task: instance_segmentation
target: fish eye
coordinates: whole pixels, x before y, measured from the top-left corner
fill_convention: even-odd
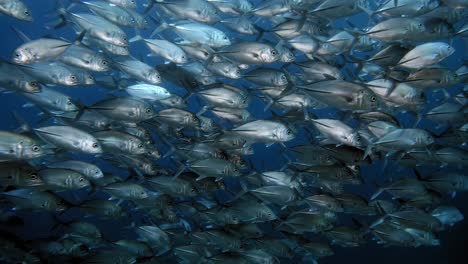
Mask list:
[[[372,102],[375,102],[377,100],[375,96],[372,96],[371,99]]]
[[[144,111],[147,113],[151,113],[151,109],[149,108],[148,108]]]
[[[33,151],[36,152],[40,151],[40,147],[36,145],[35,144],[32,148]]]
[[[109,63],[105,60],[103,60],[102,63],[103,65],[107,65]]]
[[[224,36],[223,39],[227,39],[227,36]]]
[[[68,105],[72,105],[72,104],[71,100],[67,100],[66,104]]]
[[[240,71],[238,70],[237,69],[235,73],[237,74],[240,74]]]
[[[289,128],[286,132],[289,136],[292,132]]]
[[[97,170],[93,173],[98,174],[99,174],[99,170]]]
[[[83,182],[84,180],[83,176],[82,178],[81,176],[79,179],[79,182]]]
[[[275,50],[271,50],[271,54],[274,55],[278,54],[277,53]]]
[[[136,147],[141,148],[143,148],[143,146],[144,145],[140,144]]]
[[[191,191],[191,193],[195,193],[196,192],[195,188],[192,188]]]
[[[124,39],[122,40],[127,41],[127,38],[125,37],[122,38]]]
[[[15,57],[18,57],[16,58],[20,57],[20,54],[19,53],[15,53]]]
[[[35,87],[39,86],[38,85],[38,83],[36,82],[30,82],[30,86]]]
[[[71,80],[76,80],[76,76],[72,75],[70,77]]]
[[[24,11],[24,14],[28,16],[30,15],[29,11]]]
[[[93,148],[97,148],[98,147],[98,143],[93,143],[92,146]]]
[[[282,80],[286,80],[286,76],[282,75],[281,78]]]

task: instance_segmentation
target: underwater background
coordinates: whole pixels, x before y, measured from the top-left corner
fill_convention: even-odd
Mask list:
[[[437,234],[441,241],[441,246],[409,248],[379,245],[369,241],[365,245],[353,248],[333,247],[335,255],[320,259],[318,263],[360,263],[401,264],[432,263],[439,264],[450,263],[468,263],[468,226],[466,219]],[[16,48],[24,42],[13,32],[12,27],[20,30],[32,39],[44,36],[60,37],[70,40],[77,38],[70,26],[58,29],[47,29],[43,26],[51,21],[57,3],[52,0],[23,0],[34,16],[34,22],[26,23],[4,15],[0,15],[0,57],[8,60]],[[34,128],[43,117],[37,107],[22,107],[27,103],[26,99],[14,93],[1,93],[0,98],[0,111],[1,115],[0,130],[15,130],[19,125],[12,113],[15,112],[25,119],[28,124]],[[380,175],[381,161],[371,165],[361,167],[361,173],[366,182],[358,188],[350,188],[354,192],[369,198],[376,189],[375,182],[383,183],[387,182],[391,175],[395,178],[412,174],[411,170],[398,168],[395,164],[390,164],[386,170],[385,175]],[[22,236],[32,238],[44,236],[54,224],[54,219],[46,213],[35,213],[21,212],[24,222],[24,227],[16,227],[14,232]],[[277,145],[267,147],[263,144],[255,144],[255,156],[249,158],[256,166],[265,170],[274,170],[282,167],[284,161],[280,156],[281,146]],[[108,90],[100,89],[96,84],[91,86],[57,87],[58,90],[70,96],[77,101],[85,105],[90,105],[100,100],[108,97]],[[129,224],[125,219],[107,220],[90,218],[86,220],[97,225],[105,238],[111,240],[125,237],[125,233],[132,237],[129,231],[122,228]],[[457,51],[441,63],[445,66],[455,70],[465,63],[468,51],[463,38],[454,38],[452,45]],[[151,65],[161,64],[163,61],[153,57],[147,58],[148,49],[141,43],[132,43],[130,47],[131,54],[138,58],[145,58],[146,62]],[[253,98],[248,108],[252,115],[259,119],[266,119],[272,115],[267,111],[263,111],[265,103],[257,98]],[[463,215],[468,215],[468,193],[461,192],[456,194],[449,204],[458,208]],[[411,127],[416,118],[410,114],[399,114],[398,119],[403,126]],[[365,28],[368,23],[367,17],[364,13],[349,18],[354,24]],[[188,110],[196,113],[200,108],[199,102],[190,98]],[[417,127],[433,131],[434,124],[424,119]],[[106,163],[97,161],[102,171],[120,172]],[[300,133],[293,143],[289,142],[285,145],[292,146],[296,142],[308,141],[304,133]],[[332,111],[332,116],[339,117],[331,110],[312,111],[319,116],[325,116]],[[245,81],[241,79],[226,81],[232,85],[241,87]],[[177,87],[170,83],[164,81],[161,85],[172,91],[177,91]],[[177,169],[169,160],[161,160],[157,164]],[[234,38],[242,38],[254,41],[255,37],[232,33]],[[64,218],[73,219],[81,214],[72,211],[65,214]],[[78,154],[74,157],[93,162],[93,157]],[[151,21],[150,29],[140,31],[146,37],[155,27]],[[452,95],[463,88],[463,84],[459,84],[450,91]],[[134,30],[126,28],[129,37],[134,36]],[[137,1],[141,12],[144,10],[143,1]],[[344,25],[343,19],[338,19],[334,24]],[[161,146],[160,152],[168,151],[167,146]],[[296,60],[306,60],[299,54]],[[274,39],[266,33],[265,38]],[[255,4],[262,1],[250,1]],[[85,10],[82,6],[76,9]],[[428,169],[423,167],[421,171]]]

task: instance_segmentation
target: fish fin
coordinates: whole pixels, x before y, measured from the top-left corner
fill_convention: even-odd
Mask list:
[[[62,137],[62,135],[50,132],[47,132],[43,130],[36,128],[32,130],[36,132],[37,135],[38,132],[41,133],[50,135],[60,137]]]
[[[406,63],[417,59],[421,57],[422,56],[419,56],[412,58],[402,61],[399,62],[395,65],[397,66],[401,66],[401,65]]]
[[[366,156],[369,156],[373,154],[372,151],[373,146],[374,148],[373,144],[369,144],[366,148],[365,152],[363,156],[362,160],[364,160],[368,157]]]
[[[23,118],[15,111],[13,111],[12,114],[14,118],[19,125],[19,126],[16,130],[15,128],[15,132],[20,133],[28,132],[31,131],[31,128]]]
[[[144,11],[143,10],[143,14],[145,14],[145,15],[149,13],[154,6],[156,2],[157,1],[149,1],[149,2],[146,7]]]
[[[31,41],[31,39],[23,32],[16,28],[12,26],[10,26],[10,27],[17,35],[22,41],[26,43]]]
[[[137,35],[129,40],[129,43],[137,42],[138,41],[142,41],[143,39],[143,37],[138,33]]]
[[[187,168],[187,166],[183,164],[179,167],[179,169],[178,170],[173,177],[173,179],[175,179],[183,173]]]
[[[380,188],[371,196],[370,200],[374,200],[375,199],[382,194],[385,190],[385,188]]]
[[[157,24],[159,24],[159,26],[151,33],[150,38],[151,38],[155,35],[163,31],[164,31],[170,27],[168,23],[167,23],[162,20],[154,18],[156,17],[150,16],[148,17],[155,22]]]
[[[306,90],[309,92],[315,93],[326,94],[333,94],[332,92],[328,91],[321,90],[317,90],[310,88],[306,86],[296,86],[296,87],[301,89]],[[312,84],[311,82],[310,84]]]
[[[271,107],[275,102],[275,100],[271,98],[271,97],[267,95],[263,95],[264,99],[265,97],[267,101],[267,103],[264,108],[263,111],[265,112],[271,108]]]
[[[316,120],[317,119],[312,119],[309,121],[313,121],[311,122],[316,123],[328,128],[332,129],[334,128],[321,122]]]

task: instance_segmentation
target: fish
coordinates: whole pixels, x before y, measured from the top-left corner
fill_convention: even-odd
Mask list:
[[[73,150],[91,154],[98,154],[102,153],[102,149],[101,145],[97,139],[92,135],[86,132],[70,126],[47,126],[45,127],[35,128],[34,131],[40,138],[49,143],[59,148],[62,148],[66,150]]]
[[[44,184],[44,188],[51,190],[70,190],[83,188],[89,186],[90,182],[81,174],[75,171],[64,169],[45,169],[38,171],[38,176],[43,180]]]
[[[209,25],[204,24],[197,22],[183,21],[179,21],[176,23],[164,23],[160,25],[157,29],[155,29],[154,33],[158,33],[165,30],[170,29],[174,30],[179,36],[183,38],[184,42],[193,44],[206,45],[212,48],[218,48],[230,45],[231,42],[224,32],[216,28]]]
[[[130,42],[143,41],[151,51],[153,55],[154,54],[160,56],[165,59],[171,62],[178,64],[183,64],[188,62],[187,57],[183,49],[169,41],[162,39],[145,39],[138,35],[130,40]]]
[[[170,97],[172,97],[171,96],[170,92],[166,89],[160,86],[145,84],[137,84],[129,86],[124,90],[132,96],[137,98],[144,99],[152,101],[157,101],[166,99]]]
[[[59,56],[59,60],[64,63],[73,66],[81,68],[85,70],[93,71],[98,72],[104,72],[109,71],[110,67],[110,61],[105,56],[86,47],[81,45],[71,45]]]
[[[101,40],[107,43],[118,46],[123,47],[128,47],[128,38],[125,32],[116,25],[102,17],[87,13],[72,13],[62,8],[60,8],[57,10],[63,21],[57,26],[62,26],[62,24],[72,23],[83,31],[85,31],[87,35]]]
[[[17,48],[13,51],[12,60],[13,62],[19,64],[30,64],[34,62],[46,61],[51,60],[64,53],[67,48],[70,47],[71,43],[63,40],[47,38],[41,38],[33,40],[29,39],[23,32],[17,32],[23,37],[26,42]]]
[[[24,160],[37,158],[43,156],[45,153],[40,143],[37,139],[24,135],[7,131],[0,131],[1,135],[0,146],[1,152],[0,156],[0,160],[5,161]]]
[[[66,161],[59,162],[53,163],[48,165],[48,168],[58,168],[76,171],[84,176],[89,179],[99,179],[104,177],[104,175],[102,171],[99,167],[95,165],[90,163],[77,160],[68,160]]]
[[[444,59],[453,54],[455,51],[453,47],[445,43],[439,42],[430,42],[432,43],[427,43],[416,46],[415,48],[406,53],[396,65],[401,67],[413,69],[420,69],[424,67],[432,65],[439,62]]]
[[[274,48],[267,44],[255,42],[241,42],[221,48],[216,54],[221,54],[225,57],[236,62],[243,64],[269,64],[274,62],[278,60],[279,56],[278,52]]]
[[[155,112],[149,103],[138,99],[123,97],[117,97],[100,101],[91,106],[87,107],[88,110],[92,110],[97,112],[101,114],[114,120],[126,122],[137,123],[146,120],[150,119],[155,116]]]
[[[33,18],[32,14],[30,10],[24,2],[20,0],[12,0],[14,1],[6,0],[2,0],[0,3],[0,12],[3,14],[13,17],[22,21],[29,22],[33,22]]]
[[[124,72],[138,80],[149,83],[155,85],[161,83],[161,77],[158,71],[150,66],[134,58],[127,58],[123,59],[119,59],[115,61],[115,66],[122,70]]]
[[[19,66],[23,71],[37,79],[38,81],[53,84],[58,84],[68,86],[76,86],[79,84],[83,84],[76,72],[67,65],[60,62],[39,62],[34,64],[24,65]]]
[[[376,247],[390,263],[393,259],[383,253],[394,252],[401,261],[421,247],[435,252],[448,243],[447,234],[463,225],[465,210],[459,200],[468,190],[468,179],[464,170],[468,163],[466,111],[467,71],[465,58],[467,3],[463,0],[368,1],[364,0],[149,0],[98,0],[44,1],[0,0],[0,20],[11,27],[4,32],[4,48],[0,52],[0,105],[3,115],[0,137],[0,239],[0,262],[5,262],[124,263],[332,263],[343,256],[341,248],[369,261],[360,251]]]

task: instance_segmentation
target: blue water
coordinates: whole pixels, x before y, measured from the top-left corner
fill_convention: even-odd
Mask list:
[[[320,260],[320,263],[359,263],[400,264],[435,263],[439,264],[448,263],[468,263],[468,226],[466,220],[440,233],[441,246],[435,247],[407,248],[377,246],[374,242],[369,242],[364,246],[356,248],[348,248],[334,247],[335,255]],[[32,39],[48,35],[74,40],[75,34],[70,26],[56,30],[47,30],[43,26],[53,18],[47,16],[55,9],[55,0],[24,0],[32,12],[35,21],[31,23],[21,22],[12,18],[0,15],[0,56],[5,59],[9,59],[14,49],[19,46],[22,42],[9,27],[13,26],[19,29]],[[1,130],[12,130],[18,125],[10,112],[15,111],[21,115],[33,128],[37,121],[42,118],[37,114],[41,111],[36,107],[26,108],[21,107],[26,102],[23,98],[15,94],[0,94]],[[279,146],[266,147],[255,145],[256,155],[253,161],[257,166],[264,166],[265,170],[272,170],[280,168],[282,160],[278,154],[280,150]],[[26,214],[25,227],[15,231],[21,234],[26,234],[32,237],[44,235],[44,230],[51,226],[52,220],[49,216],[41,214]],[[57,88],[84,104],[89,105],[106,97],[105,91],[101,90],[97,87],[89,87]],[[369,197],[375,189],[373,181],[385,182],[377,173],[380,169],[378,164],[367,168],[363,168],[363,177],[369,180],[364,187],[360,187],[357,192]],[[129,232],[118,228],[125,223],[121,221],[98,221],[94,222],[100,227],[104,237],[111,239],[121,238],[120,235]],[[444,61],[444,65],[452,69],[456,69],[463,63],[462,59],[466,52],[464,42],[460,39],[454,39],[453,46],[457,49],[456,53]],[[464,215],[468,217],[468,194],[460,193],[449,203],[458,208]],[[258,99],[254,98],[248,110],[258,119],[268,118],[271,114],[263,112],[264,104]],[[131,45],[131,54],[138,58],[142,55],[146,55],[148,51],[140,42]],[[403,126],[411,126],[414,121],[414,116],[407,114],[398,116],[399,120]],[[366,25],[367,21],[364,16],[360,15],[351,18],[353,22],[359,25]],[[424,120],[419,126],[428,129],[433,129],[433,123]],[[196,112],[198,106],[196,101],[191,100],[189,110]],[[401,172],[395,172],[396,168],[391,166],[388,170],[388,174],[392,174],[397,177]],[[156,59],[152,58],[145,61],[152,65],[162,63]],[[449,90],[453,94],[461,89],[460,85]],[[163,82],[163,86],[169,89],[175,89],[171,84]],[[141,32],[143,36],[148,36],[152,29]],[[104,171],[115,170],[109,167],[100,167]],[[133,30],[126,29],[129,36],[133,36]],[[299,138],[290,143],[300,142],[305,138]],[[244,81],[230,81],[234,84],[240,84]],[[166,161],[160,161],[164,165],[169,163]],[[319,115],[328,114],[319,111]],[[412,172],[404,170],[403,174]],[[343,20],[336,23],[343,24]],[[166,148],[160,147],[163,152]]]

